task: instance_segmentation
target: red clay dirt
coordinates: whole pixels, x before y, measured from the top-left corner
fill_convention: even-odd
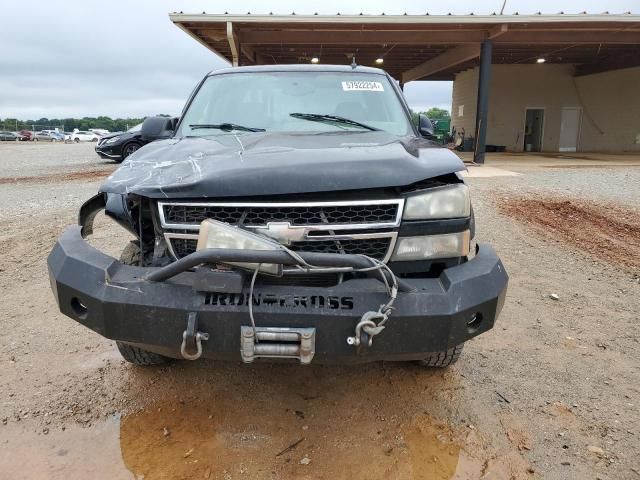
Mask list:
[[[549,237],[553,238],[596,257],[634,272],[640,271],[640,212],[611,205],[589,203],[574,199],[570,200],[548,197],[534,199],[530,198],[504,197],[499,203],[502,212],[530,226]]]
[[[50,174],[34,176],[6,177],[0,177],[0,185],[9,184],[40,184],[76,181],[98,180],[106,177],[113,172],[113,168],[109,169],[97,169],[76,171]]]

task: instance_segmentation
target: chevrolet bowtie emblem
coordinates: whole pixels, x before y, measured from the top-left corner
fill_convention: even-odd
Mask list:
[[[269,222],[266,227],[254,227],[253,230],[257,233],[263,234],[272,238],[284,245],[291,245],[292,242],[297,242],[306,240],[307,228],[300,226],[293,226],[288,222]]]

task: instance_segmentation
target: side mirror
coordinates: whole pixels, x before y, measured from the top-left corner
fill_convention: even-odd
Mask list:
[[[429,118],[424,114],[419,115],[418,129],[419,133],[424,137],[430,139],[434,139],[435,137],[434,132],[434,128],[433,124]]]
[[[144,121],[141,128],[141,135],[144,140],[154,141],[155,140],[169,138],[173,136],[177,122],[177,118],[163,117],[147,117]]]

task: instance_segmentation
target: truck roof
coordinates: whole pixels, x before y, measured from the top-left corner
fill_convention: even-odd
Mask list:
[[[314,72],[340,72],[349,73],[353,72],[362,73],[370,73],[384,75],[388,75],[384,70],[377,68],[358,65],[354,67],[350,65],[323,65],[301,64],[279,64],[277,65],[266,65],[252,66],[232,67],[211,71],[208,76],[231,73],[248,72],[303,72],[307,71]]]

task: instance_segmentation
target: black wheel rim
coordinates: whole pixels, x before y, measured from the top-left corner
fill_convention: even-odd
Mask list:
[[[126,146],[124,153],[125,158],[135,152],[139,147],[139,146],[135,144],[131,144]]]

